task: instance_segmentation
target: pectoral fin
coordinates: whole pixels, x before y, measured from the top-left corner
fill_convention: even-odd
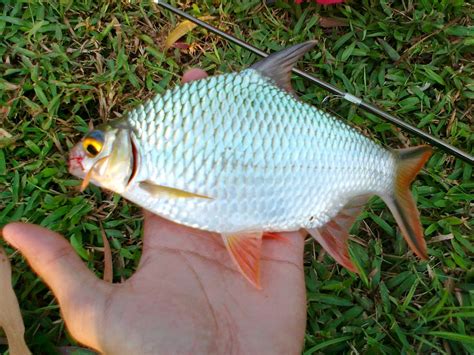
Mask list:
[[[236,264],[239,270],[250,283],[258,289],[261,289],[260,282],[260,263],[262,239],[262,232],[243,232],[245,233],[226,234],[222,234],[223,241],[232,259]]]
[[[147,181],[139,182],[140,187],[149,193],[157,197],[161,196],[171,198],[194,198],[213,199],[210,197],[206,196],[186,191],[170,187],[159,185],[154,184]]]
[[[311,236],[323,247],[325,251],[333,257],[337,262],[351,271],[357,273],[357,269],[350,259],[348,247],[349,230],[370,196],[366,195],[355,198],[345,205],[341,211],[330,221],[318,229],[307,229]]]

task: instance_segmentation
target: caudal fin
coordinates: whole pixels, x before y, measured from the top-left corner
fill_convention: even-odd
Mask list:
[[[396,175],[392,193],[383,197],[388,206],[395,218],[402,234],[412,250],[422,259],[428,259],[427,250],[419,217],[419,212],[411,193],[410,188],[411,183],[432,154],[432,149],[428,146],[424,145],[411,148],[401,149],[394,151],[397,160]]]

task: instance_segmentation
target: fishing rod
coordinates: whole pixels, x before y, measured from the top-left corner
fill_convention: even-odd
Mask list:
[[[292,71],[299,76],[310,81],[315,84],[332,93],[339,96],[363,109],[364,110],[390,122],[402,129],[407,131],[433,145],[456,157],[461,159],[474,166],[474,157],[442,140],[431,135],[388,113],[373,105],[368,103],[357,97],[294,67]],[[268,54],[244,41],[216,28],[209,24],[190,15],[182,10],[178,9],[167,3],[160,0],[152,0],[158,5],[170,11],[179,16],[183,17],[192,22],[229,41],[254,53],[262,57],[267,57]]]

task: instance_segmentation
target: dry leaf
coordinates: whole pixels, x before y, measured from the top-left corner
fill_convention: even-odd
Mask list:
[[[173,46],[174,48],[183,49],[189,49],[191,46],[189,44],[182,42],[175,42]]]
[[[104,267],[103,280],[107,282],[112,282],[113,280],[113,270],[112,257],[110,245],[107,238],[106,234],[101,224],[101,233],[104,246]]]
[[[452,233],[445,235],[438,235],[434,237],[433,237],[426,243],[429,244],[430,244],[444,241],[453,239],[454,237]]]
[[[8,132],[2,128],[0,128],[0,139],[8,139],[12,138],[12,135]]]
[[[0,327],[2,327],[7,337],[9,345],[9,353],[12,355],[20,355],[31,354],[24,340],[24,333],[25,329],[19,306],[19,304],[11,284],[11,267],[8,258],[4,250],[0,245],[0,288],[1,292],[0,299]]]
[[[174,28],[168,35],[165,41],[164,45],[166,50],[173,46],[176,41],[186,34],[193,30],[198,25],[188,20],[184,20],[186,21],[183,21]],[[213,16],[203,16],[198,18],[198,19],[204,21],[211,20],[215,17]]]
[[[9,106],[0,106],[0,118],[7,117],[10,111],[11,106],[7,105]]]
[[[321,17],[319,19],[319,25],[324,28],[342,27],[349,26],[348,21],[344,19],[335,18]]]
[[[11,91],[16,90],[20,88],[20,86],[6,81],[2,81],[2,89],[5,91]]]

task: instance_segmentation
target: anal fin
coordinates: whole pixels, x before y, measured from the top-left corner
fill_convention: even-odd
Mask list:
[[[321,227],[312,229],[307,229],[308,233],[323,247],[325,251],[329,254],[340,264],[350,271],[357,273],[357,269],[351,261],[348,248],[349,230],[364,206],[370,197],[370,195],[363,195],[350,200],[334,218]]]
[[[254,286],[258,289],[261,289],[260,282],[260,263],[262,239],[262,232],[245,232],[241,233],[222,234],[223,241],[231,257],[244,277]]]
[[[285,242],[289,242],[288,238],[285,237],[278,233],[274,232],[263,232],[263,239],[269,239],[277,241]]]

